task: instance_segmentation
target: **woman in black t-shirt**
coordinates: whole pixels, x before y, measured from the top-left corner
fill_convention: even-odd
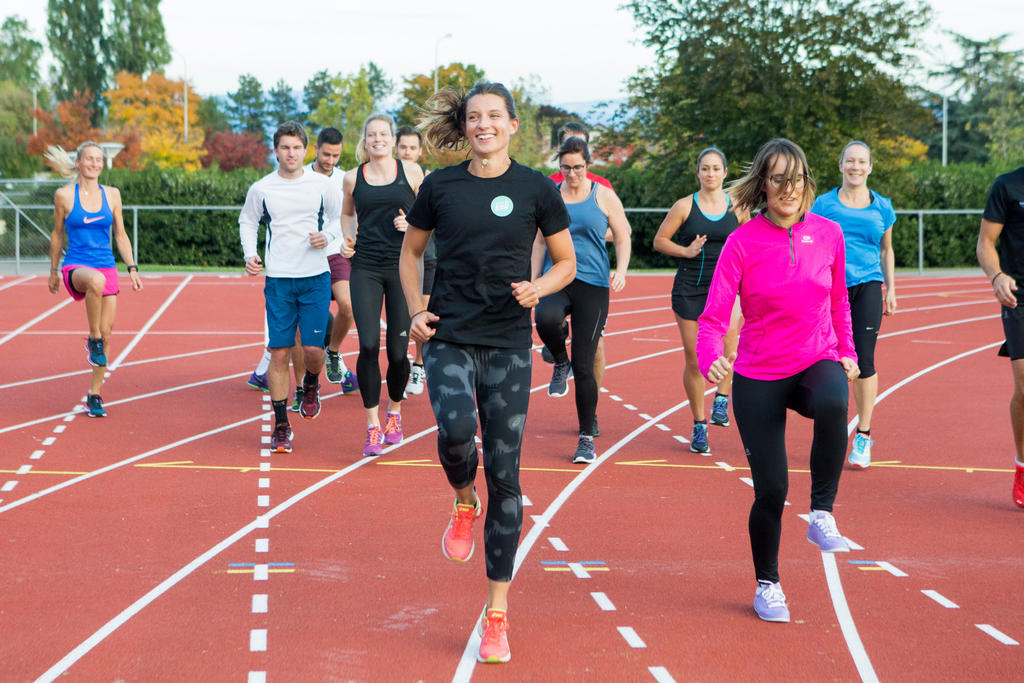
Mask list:
[[[402,441],[401,405],[410,369],[407,356],[409,315],[398,272],[398,259],[406,227],[405,212],[409,210],[423,178],[422,170],[417,164],[393,158],[395,128],[393,119],[388,114],[373,114],[367,120],[356,153],[361,165],[345,174],[343,183],[342,223],[346,238],[341,254],[352,259],[350,285],[353,313],[359,340],[359,352],[356,368],[359,387],[367,418],[367,437],[363,452],[365,456],[380,455],[384,444],[396,444]],[[389,404],[382,431],[379,411],[381,376],[379,361],[380,339],[380,317],[383,306],[386,319],[387,381]],[[358,235],[353,239],[358,221]]]
[[[479,82],[467,95],[445,87],[427,102],[427,117],[421,127],[428,143],[439,148],[470,149],[469,161],[430,173],[409,213],[400,266],[403,287],[412,317],[411,337],[423,342],[428,392],[438,425],[438,455],[457,498],[441,545],[446,558],[466,562],[473,553],[472,523],[483,511],[474,487],[477,465],[476,434],[478,409],[488,499],[484,537],[489,592],[478,660],[508,661],[506,604],[522,522],[522,496],[519,484],[519,459],[531,383],[531,311],[541,296],[560,290],[575,277],[575,257],[568,229],[569,217],[553,183],[540,173],[516,163],[508,155],[509,138],[519,128],[513,100],[503,84]],[[438,261],[429,308],[424,308],[421,287],[423,253],[433,233]],[[531,282],[531,249],[539,228],[555,265],[542,276]]]

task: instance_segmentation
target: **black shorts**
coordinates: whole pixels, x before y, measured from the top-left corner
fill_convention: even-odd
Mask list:
[[[861,379],[866,379],[875,375],[874,354],[883,314],[882,282],[870,281],[847,287],[851,313],[852,333]]]
[[[998,356],[1008,357],[1012,360],[1024,359],[1024,306],[1019,305],[1015,308],[1002,307],[1001,317],[1006,341],[999,349]]]
[[[672,310],[680,317],[686,320],[697,321],[705,307],[708,294],[707,289],[697,288],[692,284],[685,281],[682,271],[677,271],[673,284],[671,299]]]
[[[436,260],[425,260],[423,264],[423,275],[422,290],[421,295],[430,296],[432,290],[437,262]]]

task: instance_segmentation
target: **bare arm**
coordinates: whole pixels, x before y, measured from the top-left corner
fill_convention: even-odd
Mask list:
[[[687,196],[675,202],[666,216],[658,230],[653,241],[653,248],[659,252],[674,257],[693,258],[698,254],[706,241],[706,236],[697,236],[690,245],[684,247],[672,241],[672,238],[688,217],[692,207],[692,196]]]
[[[890,226],[883,235],[881,242],[880,257],[886,291],[884,301],[884,311],[886,315],[892,315],[896,312],[897,304],[894,280],[894,251],[892,245],[892,226]]]
[[[1017,288],[1017,284],[1014,279],[1000,270],[998,253],[995,245],[1003,229],[1003,224],[993,222],[982,218],[976,250],[978,261],[986,275],[990,279],[996,299],[1003,305],[1010,308],[1016,308],[1017,300],[1013,293]]]
[[[614,191],[602,186],[598,191],[597,197],[598,203],[608,218],[609,228],[613,235],[616,258],[616,267],[611,279],[611,288],[616,292],[621,290],[625,285],[625,279],[631,255],[631,229],[621,201]]]
[[[128,270],[134,292],[142,289],[142,285],[133,253],[131,241],[124,227],[122,208],[122,202],[119,189],[107,186],[106,190],[113,215],[113,226],[115,242],[123,262],[128,266],[135,266]]]
[[[575,254],[569,230],[565,229],[545,238],[546,247],[553,263],[552,268],[540,277],[530,281],[515,282],[511,283],[516,301],[525,308],[531,308],[536,306],[540,298],[562,289],[575,278],[576,270],[576,263]]]
[[[65,221],[69,212],[68,203],[68,194],[65,188],[60,188],[55,192],[54,203],[54,228],[51,234],[50,243],[50,253],[51,265],[48,286],[51,293],[57,293],[61,279],[59,271],[62,251],[64,247],[65,235]]]
[[[409,225],[404,237],[399,263],[399,274],[411,319],[410,336],[417,342],[426,342],[436,331],[427,324],[440,319],[428,311],[422,295],[423,255],[427,246],[431,233]]]
[[[542,234],[538,231],[534,242],[531,254],[531,279],[535,279],[539,277],[542,270],[544,258],[546,251],[546,244]]]
[[[358,167],[347,172],[343,180],[343,198],[341,214],[341,226],[343,242],[341,249],[341,254],[348,259],[353,256],[357,229],[357,223],[353,195]]]

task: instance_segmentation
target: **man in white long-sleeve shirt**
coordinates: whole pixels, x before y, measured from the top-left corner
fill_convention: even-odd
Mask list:
[[[265,269],[266,275],[264,290],[271,360],[267,375],[275,418],[275,427],[271,439],[272,451],[291,452],[292,432],[287,415],[289,349],[294,345],[297,329],[301,338],[306,370],[302,383],[303,397],[299,413],[309,420],[320,414],[319,375],[324,363],[323,340],[328,319],[331,295],[329,266],[325,246],[340,237],[341,194],[336,183],[303,167],[308,138],[302,124],[288,120],[280,125],[274,135],[274,151],[279,163],[278,169],[251,185],[239,220],[239,229],[247,275],[256,276],[265,268],[257,252],[258,224],[266,225]]]

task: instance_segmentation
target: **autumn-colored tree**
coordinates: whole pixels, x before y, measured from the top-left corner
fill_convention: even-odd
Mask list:
[[[421,115],[421,107],[434,92],[434,75],[432,71],[424,74],[415,74],[404,79],[405,84],[402,90],[404,102],[398,113],[399,124],[418,125]],[[485,77],[484,71],[473,64],[453,63],[438,67],[438,87],[450,86],[469,90],[479,80]],[[445,166],[461,162],[467,158],[467,152],[463,150],[438,150],[425,145],[422,163],[429,167]]]
[[[201,160],[203,167],[208,168],[215,165],[222,171],[230,171],[241,167],[266,168],[269,164],[269,151],[267,147],[256,135],[248,133],[236,133],[228,131],[216,133],[204,143],[204,149],[206,153]]]
[[[33,110],[32,114],[38,121],[38,133],[30,138],[27,149],[29,153],[41,155],[48,145],[58,145],[67,150],[75,150],[78,145],[87,140],[100,141],[105,139],[103,131],[92,126],[91,120],[94,113],[92,108],[93,96],[89,91],[75,91],[69,99],[58,103],[54,114],[40,109]]]
[[[109,120],[116,134],[136,133],[141,141],[141,164],[152,164],[162,168],[181,168],[192,170],[200,168],[204,134],[199,124],[199,96],[190,88],[188,93],[189,107],[189,141],[184,140],[184,95],[182,82],[169,79],[159,72],[154,72],[144,79],[136,74],[121,71],[115,78],[116,88],[105,93],[109,106]]]

